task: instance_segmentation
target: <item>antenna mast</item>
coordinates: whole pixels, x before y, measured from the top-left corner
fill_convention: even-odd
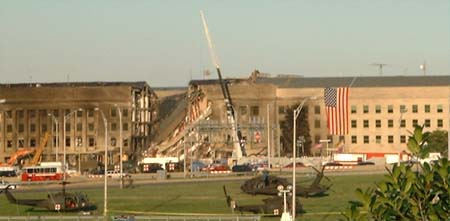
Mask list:
[[[372,63],[371,65],[380,67],[379,68],[379,75],[382,76],[383,74],[383,67],[389,64],[381,63]]]

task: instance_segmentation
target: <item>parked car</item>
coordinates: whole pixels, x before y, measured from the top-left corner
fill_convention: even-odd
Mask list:
[[[0,183],[0,190],[3,189],[7,189],[5,188],[11,189],[15,189],[17,188],[17,184],[13,184],[8,182],[9,181],[1,180]]]
[[[108,170],[107,173],[109,178],[118,179],[120,178],[120,171],[112,170]],[[124,172],[122,174],[123,178],[124,177],[128,176],[128,173]]]
[[[371,161],[361,161],[357,162],[357,165],[375,165],[375,163]]]
[[[335,161],[331,162],[328,162],[323,165],[325,166],[343,166],[343,164],[338,162],[333,162]]]
[[[219,164],[213,164],[206,167],[202,168],[202,171],[210,171],[208,172],[217,171],[229,171],[230,169],[227,165]]]
[[[305,164],[301,162],[296,162],[296,168],[303,167],[305,167]],[[288,163],[290,164],[285,165],[283,168],[293,168],[293,163]]]
[[[253,167],[248,164],[243,164],[241,165],[236,165],[232,167],[232,172],[249,172],[254,171],[257,169]]]
[[[192,163],[192,171],[195,172],[201,171],[203,168],[207,167],[207,165],[200,161],[195,161],[193,162]]]

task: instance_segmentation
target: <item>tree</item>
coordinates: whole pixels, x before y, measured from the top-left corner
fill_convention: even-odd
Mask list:
[[[281,142],[283,146],[283,151],[284,155],[288,154],[292,154],[292,149],[293,141],[292,143],[293,135],[293,113],[295,109],[300,105],[296,104],[288,107],[286,111],[285,119],[280,126],[282,131]],[[308,110],[307,106],[304,106],[301,111],[296,120],[296,125],[297,127],[296,132],[297,138],[303,136],[305,140],[304,144],[305,155],[311,155],[311,145],[312,143],[310,133],[309,124],[307,118],[308,114]]]
[[[428,141],[428,145],[430,152],[437,152],[441,153],[442,156],[447,156],[448,146],[448,131],[442,130],[436,130],[432,132],[431,131]]]
[[[431,165],[427,163],[419,164],[420,169],[413,170],[413,165],[402,163],[399,165],[395,164],[391,170],[387,169],[389,174],[385,176],[385,180],[377,184],[375,188],[369,188],[364,191],[358,188],[356,191],[359,201],[350,201],[350,207],[342,214],[345,220],[359,221],[368,220],[420,220],[424,221],[433,220],[447,220],[450,215],[450,162],[445,158],[441,158],[439,161]],[[423,132],[423,126],[416,126],[408,141],[408,148],[415,157],[421,159],[425,158],[429,151],[429,145],[425,145],[430,138],[430,132]]]

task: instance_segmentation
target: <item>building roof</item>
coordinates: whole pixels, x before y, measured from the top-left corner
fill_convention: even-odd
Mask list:
[[[0,84],[0,88],[10,88],[31,87],[90,87],[103,86],[101,87],[108,86],[129,86],[137,88],[148,87],[150,86],[144,81],[138,81],[136,82],[68,82],[46,83],[20,83],[4,84]]]
[[[450,75],[441,75],[439,76],[372,76],[336,77],[275,77],[271,78],[265,77],[259,77],[256,79],[256,83],[269,83],[277,85],[280,88],[288,88],[329,87],[343,87],[347,86],[356,87],[405,87],[409,86],[413,87],[422,86],[450,86]]]

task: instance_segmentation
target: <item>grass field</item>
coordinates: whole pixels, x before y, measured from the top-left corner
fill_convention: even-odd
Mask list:
[[[110,186],[108,193],[108,209],[111,214],[128,214],[132,213],[144,215],[164,214],[171,215],[178,213],[198,214],[202,213],[226,215],[231,214],[231,210],[227,207],[222,188],[222,185],[225,185],[230,194],[240,205],[249,204],[260,204],[262,199],[268,196],[253,196],[241,193],[239,187],[243,181],[228,181],[224,182],[208,182],[161,184],[156,184],[121,190]],[[335,176],[330,178],[333,183],[332,189],[328,196],[316,198],[300,198],[306,213],[299,216],[299,220],[337,220],[340,216],[339,214],[347,205],[348,200],[354,199],[354,190],[358,187],[365,187],[370,186],[382,178],[382,175],[354,175],[350,176]],[[56,214],[36,209],[31,209],[27,206],[20,206],[9,204],[5,197],[0,197],[0,215],[41,215]],[[83,192],[88,194],[90,199],[98,206],[97,214],[102,214],[103,208],[103,189],[89,189]],[[43,188],[42,192],[36,193],[16,193],[17,198],[41,198],[46,196],[47,192]],[[263,218],[263,220],[279,220],[279,218]],[[298,178],[300,181],[305,178]]]

